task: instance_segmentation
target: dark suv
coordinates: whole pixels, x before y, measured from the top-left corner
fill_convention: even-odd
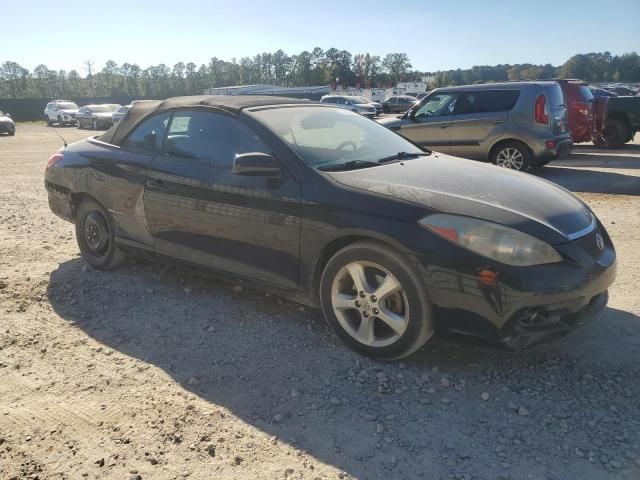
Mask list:
[[[567,128],[567,111],[561,87],[555,82],[546,81],[542,82],[517,82],[471,85],[436,89],[399,118],[383,119],[379,122],[418,144],[437,151],[461,157],[489,161],[499,166],[524,171],[543,165],[556,158],[568,156],[573,144]]]

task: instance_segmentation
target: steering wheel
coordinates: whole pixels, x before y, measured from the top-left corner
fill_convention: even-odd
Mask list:
[[[337,151],[341,151],[345,149],[345,148],[349,146],[353,147],[350,149],[355,152],[356,151],[358,150],[357,145],[352,141],[346,141],[342,143],[337,147],[336,148]]]

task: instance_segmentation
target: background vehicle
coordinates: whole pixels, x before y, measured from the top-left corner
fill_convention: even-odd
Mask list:
[[[568,126],[574,143],[589,142],[596,131],[596,106],[594,102],[594,97],[586,82],[575,79],[554,79],[562,88],[568,112]]]
[[[76,115],[79,109],[78,105],[73,102],[66,100],[55,100],[48,103],[44,112],[44,119],[47,125],[50,126],[54,123],[56,123],[60,126],[69,125],[76,125]]]
[[[594,98],[609,97],[616,97],[619,95],[614,92],[601,88],[593,87],[589,87],[591,91]]]
[[[78,128],[91,128],[95,130],[101,128],[107,128],[113,125],[113,113],[121,106],[116,104],[103,104],[101,105],[88,105],[80,108],[76,116]]]
[[[44,177],[52,212],[75,223],[77,240],[84,259],[94,268],[105,270],[119,266],[127,249],[141,249],[238,276],[320,308],[337,335],[360,353],[387,359],[401,358],[417,350],[432,336],[436,325],[521,348],[561,336],[594,317],[607,304],[607,289],[615,277],[615,250],[605,230],[585,204],[566,191],[534,177],[423,151],[402,137],[350,111],[289,98],[236,96],[183,97],[135,105],[115,130],[67,146],[49,159]]]
[[[118,123],[126,114],[131,107],[133,105],[129,104],[131,105],[122,106],[120,107],[114,112],[112,117],[112,121],[114,125]]]
[[[368,117],[374,117],[377,113],[376,106],[366,98],[357,96],[347,96],[332,95],[328,96],[323,96],[321,100],[322,103],[336,105],[342,108],[344,108]]]
[[[383,112],[386,113],[403,113],[416,104],[418,100],[414,97],[407,95],[399,95],[397,96],[393,96],[386,99],[382,102]]]
[[[10,136],[15,135],[16,127],[15,129],[15,124],[10,116],[7,112],[6,114],[0,111],[0,133],[6,133]]]
[[[640,97],[623,96],[608,98],[604,110],[603,128],[601,132],[593,136],[593,142],[598,146],[606,148],[619,148],[624,144],[632,140],[637,132],[640,131]]]
[[[378,122],[420,145],[459,157],[488,161],[500,166],[523,171],[543,165],[556,158],[568,155],[572,144],[567,128],[567,114],[561,89],[556,82],[510,82],[435,89],[426,97],[400,118],[382,119]]]

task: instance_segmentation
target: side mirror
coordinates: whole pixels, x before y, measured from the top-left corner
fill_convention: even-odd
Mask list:
[[[5,116],[9,118],[12,118],[10,113],[5,113]]]
[[[255,176],[278,177],[281,175],[281,167],[279,162],[271,155],[259,152],[249,152],[251,153],[236,154],[233,164],[233,173],[240,175]]]
[[[405,117],[413,121],[415,120],[416,111],[414,109],[410,109],[405,113]]]

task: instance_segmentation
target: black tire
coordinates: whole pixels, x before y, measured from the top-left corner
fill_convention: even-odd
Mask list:
[[[79,129],[83,129],[82,124],[80,120],[81,119],[77,119],[77,128]]]
[[[97,130],[98,129],[97,120],[95,119],[93,119],[91,125],[93,130]]]
[[[15,131],[9,131],[8,134],[10,136],[15,136]]]
[[[491,163],[506,168],[510,168],[516,170],[516,171],[527,172],[531,169],[532,163],[532,155],[530,150],[524,143],[517,141],[509,141],[507,142],[501,143],[493,148],[491,152],[490,159]],[[502,152],[509,151],[517,151],[521,157],[522,160],[518,167],[509,167],[504,164],[498,164],[503,162],[499,158]]]
[[[387,114],[390,113],[390,110],[388,106],[387,105],[383,105],[383,113]]]
[[[627,142],[633,137],[627,124],[622,120],[614,118],[608,120],[605,127],[601,133],[593,138],[593,143],[600,148],[614,149],[619,148]]]
[[[52,122],[48,116],[45,116],[45,117],[44,121],[45,119],[46,126],[51,127],[53,122]]]
[[[124,253],[117,245],[115,239],[115,225],[111,216],[103,207],[93,200],[85,200],[79,205],[75,220],[77,241],[82,255],[86,262],[94,268],[100,270],[108,270],[116,268],[123,262],[125,257]]]
[[[427,296],[425,287],[420,280],[420,275],[408,259],[390,247],[373,241],[361,241],[350,245],[337,252],[326,264],[320,282],[320,302],[325,318],[335,333],[349,346],[360,353],[383,360],[392,360],[405,357],[415,352],[427,342],[433,334],[433,316],[431,304]],[[398,280],[404,293],[403,300],[407,302],[409,314],[406,329],[392,344],[384,346],[371,346],[358,341],[342,326],[334,311],[332,299],[332,288],[335,280],[344,267],[353,262],[372,262],[384,268]],[[373,308],[371,316],[378,312]]]
[[[63,123],[62,117],[58,117],[57,120],[58,125],[59,127],[63,127],[64,125],[64,121]]]

